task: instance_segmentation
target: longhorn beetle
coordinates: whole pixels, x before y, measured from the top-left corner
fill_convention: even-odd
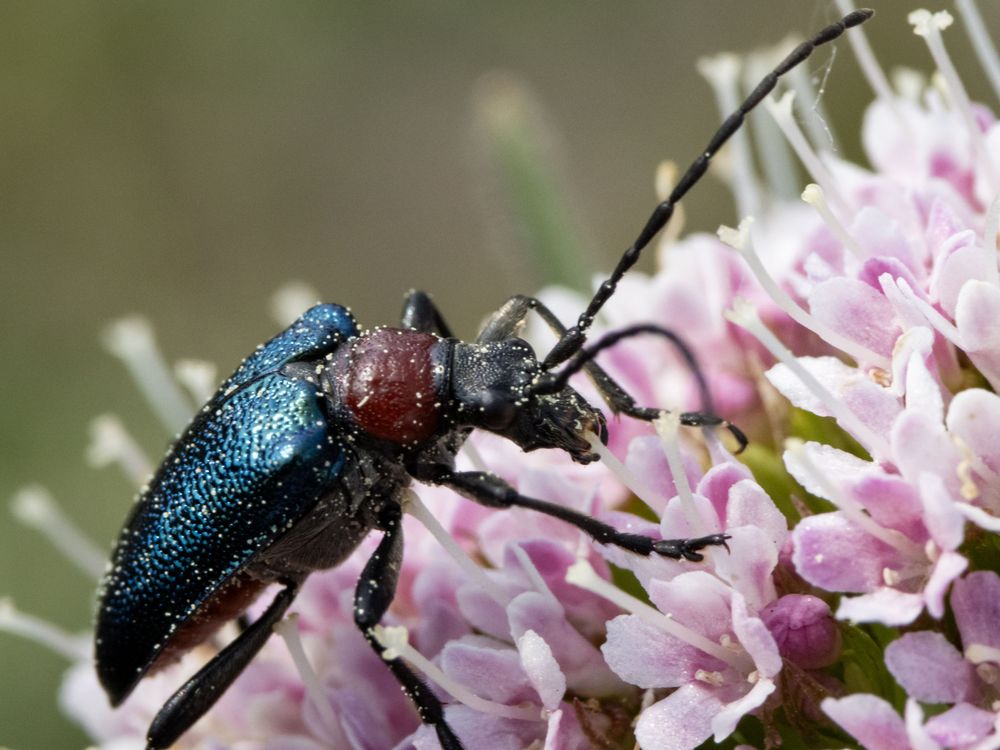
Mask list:
[[[585,369],[614,413],[652,421],[660,411],[640,406],[593,361],[598,352],[639,333],[665,336],[677,345],[697,374],[690,352],[671,330],[651,324],[619,330],[587,346],[587,329],[646,246],[669,220],[677,203],[704,174],[712,158],[785,72],[804,61],[815,49],[872,17],[872,10],[856,10],[793,50],[724,122],[604,281],[574,325],[567,329],[537,298],[514,296],[490,317],[474,343],[458,341],[429,297],[418,290],[407,295],[399,328],[360,329],[348,309],[334,304],[317,305],[242,362],[174,444],[125,521],[100,596],[95,643],[97,673],[114,706],[120,704],[144,676],[173,661],[241,613],[268,584],[283,586],[264,613],[173,694],[151,723],[147,748],[167,748],[213,705],[264,644],[310,572],[334,566],[346,558],[370,530],[384,534],[361,576],[355,592],[355,620],[375,652],[384,653],[371,632],[393,600],[402,553],[401,498],[412,479],[448,487],[485,506],[530,508],[573,524],[599,542],[640,554],[700,561],[702,547],[726,544],[724,533],[693,539],[659,540],[622,532],[561,505],[522,495],[493,474],[455,470],[455,456],[472,429],[488,429],[527,450],[558,447],[581,464],[598,459],[585,437],[592,432],[606,442],[605,418],[568,385],[569,376]],[[446,750],[461,750],[462,744],[446,722],[439,698],[397,657],[386,663]],[[560,338],[542,360],[515,333],[529,312],[534,310]],[[699,376],[705,411],[681,414],[683,425],[726,425],[745,446],[740,431],[712,414],[706,386]]]

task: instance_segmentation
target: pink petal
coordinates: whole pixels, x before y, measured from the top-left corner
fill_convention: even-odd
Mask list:
[[[526,630],[515,642],[521,658],[521,664],[529,680],[541,699],[543,706],[552,711],[559,705],[566,690],[566,678],[555,659],[551,649],[544,639],[532,630]]]
[[[750,691],[740,698],[725,705],[720,712],[713,717],[711,724],[715,742],[720,742],[732,734],[741,719],[762,705],[768,696],[776,690],[776,684],[771,679],[759,679],[753,686]]]
[[[623,688],[622,684],[606,664],[597,647],[567,622],[562,606],[550,596],[529,590],[515,597],[507,608],[511,634],[517,641],[530,630],[545,640],[572,690],[578,694],[599,697],[615,694]]]
[[[828,445],[814,442],[807,442],[803,446],[808,461],[816,471],[810,470],[805,462],[795,452],[786,450],[782,456],[788,470],[795,480],[812,494],[833,501],[828,495],[827,485],[817,480],[815,472],[822,472],[830,482],[840,486],[848,486],[860,481],[870,474],[877,472],[883,474],[878,465]]]
[[[782,660],[776,642],[762,619],[748,614],[746,601],[738,594],[734,594],[732,600],[732,613],[734,633],[753,661],[757,672],[763,677],[768,678],[774,677],[781,670]]]
[[[651,601],[664,613],[681,623],[716,641],[731,630],[731,598],[733,590],[715,576],[705,571],[693,571],[681,574],[669,581],[652,580],[647,590]]]
[[[912,750],[941,750],[928,734],[924,725],[924,716],[922,708],[918,702],[912,698],[908,698],[904,708],[904,723],[909,741]]]
[[[607,638],[601,649],[609,666],[620,677],[627,682],[642,688],[675,687],[682,685],[693,679],[695,672],[706,664],[707,660],[714,662],[714,669],[726,666],[715,660],[711,660],[699,650],[663,632],[634,615],[622,615],[607,623]]]
[[[906,625],[914,621],[924,609],[923,596],[899,591],[891,588],[878,588],[873,593],[852,597],[846,597],[841,600],[836,614],[838,618],[856,622],[878,622],[892,626]]]
[[[936,562],[924,588],[924,596],[928,613],[939,619],[943,617],[945,608],[944,602],[947,591],[952,582],[965,571],[968,566],[968,560],[963,556],[955,552],[943,552]]]
[[[956,305],[955,320],[961,339],[970,358],[994,389],[1000,388],[1000,329],[995,322],[1000,319],[1000,290],[995,285],[973,280],[967,282],[962,288]]]
[[[950,316],[954,315],[958,297],[962,287],[970,278],[988,282],[996,272],[995,254],[976,244],[975,234],[971,229],[958,232],[946,241],[947,247],[942,248],[930,286],[931,292],[937,299],[940,305]]]
[[[542,721],[524,721],[499,718],[487,715],[460,704],[447,705],[445,716],[448,723],[462,741],[466,748],[488,748],[492,750],[521,750],[544,737],[546,726]],[[428,725],[422,725],[412,737],[412,747],[416,750],[440,750],[440,744],[433,728]],[[409,750],[409,745],[402,743],[394,750]]]
[[[911,275],[910,268],[916,267],[910,243],[900,229],[898,220],[877,207],[865,205],[856,214],[851,224],[850,231],[871,259],[863,265],[867,266],[874,261],[884,268],[890,263],[895,269],[894,277],[902,274]],[[867,281],[872,286],[878,288],[873,282],[881,273],[865,272],[864,266],[858,277]]]
[[[707,498],[695,494],[692,495],[697,525],[692,524],[688,516],[688,504],[678,496],[674,496],[667,504],[662,516],[660,527],[660,533],[663,538],[687,538],[701,536],[705,534],[722,531],[721,521],[714,508]]]
[[[766,531],[752,526],[743,526],[728,530],[731,537],[728,542],[729,552],[722,550],[713,554],[712,560],[716,574],[748,600],[754,609],[758,610],[776,598],[776,593],[772,574],[777,564],[779,549]]]
[[[965,519],[955,506],[953,498],[949,493],[941,477],[935,474],[923,473],[919,475],[918,484],[924,508],[924,519],[931,536],[938,547],[944,550],[954,550],[964,541]]]
[[[852,497],[862,504],[876,522],[881,526],[898,530],[905,534],[911,539],[921,544],[929,538],[923,519],[924,507],[915,487],[900,476],[878,470],[861,478],[849,487]]]
[[[670,695],[642,712],[636,726],[636,738],[642,750],[693,750],[712,734],[711,722],[724,705],[711,689],[696,683],[689,683],[683,685]]]
[[[879,354],[890,356],[896,339],[901,332],[895,322],[894,311],[883,294],[862,281],[845,277],[836,277],[818,284],[808,299],[812,314],[842,335]]]
[[[730,529],[742,526],[753,526],[762,530],[778,550],[783,546],[788,536],[788,521],[766,493],[755,481],[748,479],[736,483],[730,488],[725,527]]]
[[[916,700],[927,703],[954,703],[974,698],[975,675],[973,665],[965,660],[962,655],[942,634],[931,631],[919,631],[905,634],[887,646],[885,652],[886,665],[898,683]]]
[[[995,714],[981,709],[967,703],[961,703],[942,713],[931,718],[925,725],[928,733],[935,741],[945,747],[963,747],[982,740],[994,730]]]
[[[1000,648],[1000,631],[997,626],[1000,621],[1000,577],[994,571],[977,571],[967,575],[953,584],[950,600],[964,647],[977,644]]]
[[[570,706],[554,711],[549,715],[546,735],[543,750],[590,750],[592,744],[583,732],[575,711]]]
[[[905,410],[896,421],[891,434],[893,456],[901,474],[916,485],[921,474],[927,472],[938,474],[945,482],[949,492],[959,496],[959,483],[957,471],[961,456],[957,447],[946,432],[941,421],[915,407]]]
[[[900,410],[898,399],[888,390],[876,384],[861,370],[847,365],[833,357],[798,357],[798,362],[820,382],[835,397],[841,399],[854,415],[878,434],[886,434]],[[766,378],[794,405],[821,416],[833,416],[829,408],[790,370],[783,364],[778,364],[767,371]]]
[[[501,703],[514,704],[535,699],[535,693],[523,671],[518,653],[507,645],[485,636],[467,636],[459,640],[450,642],[442,651],[440,657],[440,666],[450,677],[463,684],[482,697]]]
[[[730,488],[742,480],[752,480],[752,476],[747,468],[742,464],[735,462],[727,462],[712,466],[697,485],[696,492],[705,497],[712,503],[723,526],[742,524],[731,524],[728,518],[728,509]]]
[[[982,389],[967,389],[957,394],[952,401],[948,410],[947,425],[949,431],[960,438],[972,453],[996,474],[1000,474],[1000,396]]]
[[[822,701],[821,707],[826,714],[857,739],[866,750],[906,750],[910,745],[903,721],[888,702],[876,696],[864,694],[856,694],[839,699],[828,698]]]
[[[630,443],[624,465],[637,476],[642,477],[644,484],[656,494],[650,498],[644,498],[647,502],[651,502],[657,511],[662,512],[668,499],[674,497],[677,493],[672,474],[664,452],[662,442],[658,436],[644,436],[633,439]],[[683,453],[684,469],[689,486],[695,486],[701,473],[695,460],[689,453]]]
[[[808,517],[799,522],[792,532],[793,552],[792,561],[798,573],[811,583],[829,591],[858,592],[872,591],[883,585],[883,570],[887,567],[899,567],[901,563],[896,550],[857,527],[838,511]]]

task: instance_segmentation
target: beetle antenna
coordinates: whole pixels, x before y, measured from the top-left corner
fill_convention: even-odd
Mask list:
[[[597,314],[614,293],[619,281],[638,260],[642,251],[669,221],[677,204],[706,172],[712,158],[739,128],[750,111],[772,92],[781,77],[808,58],[816,48],[839,38],[846,30],[864,23],[875,14],[872,9],[859,9],[848,14],[839,21],[825,28],[808,40],[801,43],[758,84],[736,111],[727,117],[699,156],[693,161],[666,200],[656,206],[638,237],[622,256],[611,275],[602,283],[576,324],[563,335],[550,352],[543,363],[544,369],[550,369],[569,359],[581,351],[586,339],[586,333]]]
[[[539,379],[531,389],[534,394],[550,394],[562,390],[568,383],[569,378],[581,371],[604,350],[610,348],[625,339],[645,334],[654,334],[666,338],[673,344],[684,360],[695,379],[700,393],[702,408],[707,412],[713,411],[711,395],[705,377],[692,351],[679,335],[669,329],[653,324],[636,324],[606,334],[589,346],[580,349],[566,364],[561,371]]]

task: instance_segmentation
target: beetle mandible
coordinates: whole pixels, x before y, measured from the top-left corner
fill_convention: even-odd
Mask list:
[[[347,307],[318,304],[246,359],[195,417],[170,450],[127,518],[101,591],[95,638],[96,671],[114,706],[120,704],[141,679],[202,642],[227,621],[239,617],[267,584],[283,586],[265,611],[172,696],[154,719],[147,736],[148,749],[167,748],[213,705],[264,644],[310,572],[335,566],[374,528],[384,533],[355,590],[355,621],[376,653],[384,652],[372,632],[392,602],[402,553],[402,496],[413,479],[448,487],[479,503],[495,508],[526,507],[570,522],[597,541],[640,554],[699,560],[702,547],[726,543],[723,533],[697,539],[659,540],[623,532],[563,506],[522,495],[493,474],[455,470],[455,455],[473,428],[489,430],[527,450],[558,448],[582,464],[597,459],[586,437],[592,432],[606,441],[605,416],[568,385],[569,376],[585,369],[614,413],[652,421],[661,411],[640,406],[593,361],[596,354],[625,337],[650,333],[670,338],[692,364],[689,351],[672,331],[652,324],[614,332],[587,346],[587,329],[646,246],[668,222],[678,202],[704,174],[712,158],[783,75],[821,46],[872,17],[871,10],[856,10],[794,49],[725,121],[647,223],[573,325],[567,329],[537,298],[514,296],[488,319],[475,342],[458,341],[427,294],[415,291],[407,295],[399,328],[360,329]],[[385,662],[446,750],[461,750],[462,743],[445,721],[442,703],[400,658]],[[532,310],[560,337],[543,359],[515,333]],[[714,415],[702,382],[705,412],[684,413],[680,422],[696,426],[725,425],[745,444],[740,431]]]

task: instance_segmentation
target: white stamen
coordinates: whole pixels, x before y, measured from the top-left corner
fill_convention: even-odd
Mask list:
[[[901,98],[919,106],[923,100],[924,94],[929,85],[927,77],[924,73],[918,70],[904,66],[893,68],[892,75],[893,86]]]
[[[176,362],[174,366],[174,373],[177,380],[185,387],[196,403],[202,404],[207,403],[214,393],[218,385],[217,367],[208,361],[192,359],[183,359]]]
[[[558,600],[549,587],[526,551],[521,544],[514,544],[509,547],[517,558],[523,570],[528,577],[531,584],[534,589],[558,604]]]
[[[757,214],[761,209],[760,193],[751,157],[748,136],[744,130],[739,130],[730,140],[733,167],[731,185],[735,198],[739,215]],[[740,104],[738,86],[738,79],[741,66],[739,58],[732,54],[725,53],[699,59],[697,65],[698,70],[711,86],[715,95],[717,106],[723,117],[736,110]]]
[[[994,661],[989,661],[978,664],[975,669],[976,674],[986,684],[996,686],[1000,681],[1000,669]],[[995,711],[1000,711],[1000,701],[993,701],[990,708]],[[990,749],[995,750],[995,748]]]
[[[89,638],[77,637],[42,619],[19,611],[9,597],[1,597],[0,602],[0,631],[7,632],[35,642],[62,656],[72,663],[91,658],[91,646]]]
[[[810,183],[803,191],[801,195],[802,200],[815,208],[826,225],[845,248],[861,261],[865,260],[865,253],[848,231],[842,222],[831,211],[826,201],[822,188],[814,183]]]
[[[671,412],[662,412],[660,416],[652,423],[659,437],[671,472],[676,493],[679,498],[684,516],[695,536],[702,536],[713,532],[707,526],[698,512],[683,463],[678,444],[678,436],[680,425],[679,415]]]
[[[566,578],[567,582],[602,596],[628,612],[635,615],[648,624],[726,663],[745,674],[754,668],[753,661],[745,651],[737,653],[707,638],[703,635],[677,622],[670,616],[635,598],[598,576],[586,559],[579,559],[567,571]]]
[[[725,679],[721,672],[712,672],[700,669],[696,671],[694,676],[696,680],[703,682],[713,687],[720,687],[725,684]]]
[[[963,439],[954,433],[949,433],[949,437],[959,450],[962,457],[956,469],[956,473],[960,481],[960,493],[965,500],[973,500],[980,497],[980,493],[973,477],[973,471],[987,483],[992,486],[1000,485],[1000,475],[987,464],[982,457],[977,455]]]
[[[11,501],[11,509],[16,519],[24,525],[38,532],[47,538],[54,548],[90,578],[96,579],[102,576],[106,567],[107,556],[69,520],[55,501],[47,489],[39,485],[29,485],[16,492]]]
[[[828,343],[843,351],[856,360],[886,369],[891,366],[891,360],[842,335],[799,306],[784,289],[779,286],[768,272],[754,246],[750,229],[753,219],[749,217],[741,222],[738,230],[723,226],[718,229],[718,235],[721,241],[739,251],[747,262],[758,281],[774,302],[796,322],[815,333]]]
[[[724,313],[727,319],[748,331],[764,345],[776,359],[786,365],[830,412],[844,428],[857,439],[876,460],[891,456],[890,449],[884,438],[870,428],[851,411],[842,400],[836,397],[820,383],[774,335],[761,322],[753,305],[742,298],[735,298],[733,309]]]
[[[298,615],[294,613],[286,617],[274,626],[273,630],[284,640],[292,659],[305,687],[309,699],[316,708],[324,725],[331,729],[338,726],[338,721],[317,674],[314,669],[305,651],[298,629]]]
[[[145,318],[134,316],[115,321],[106,328],[102,337],[105,348],[112,354],[122,360],[151,407],[171,433],[179,433],[184,429],[195,410],[172,376],[155,342],[152,327]]]
[[[489,470],[485,461],[478,449],[470,440],[466,440],[462,446],[462,453],[467,458],[474,469],[488,474]]]
[[[317,303],[320,298],[319,293],[310,285],[302,281],[292,281],[283,285],[271,296],[270,311],[272,318],[280,325],[284,327],[288,326],[296,320],[308,309]]]
[[[932,563],[936,563],[940,558],[941,554],[941,550],[933,539],[928,539],[924,545],[924,553],[927,559]]]
[[[965,650],[964,654],[966,659],[975,664],[981,664],[987,662],[991,662],[1000,664],[1000,648],[995,647],[982,644],[971,644]]]
[[[960,481],[960,488],[959,493],[964,500],[969,501],[975,500],[980,496],[980,492],[973,478],[973,461],[967,458],[960,461],[956,469],[956,473]]]
[[[766,107],[815,182],[821,185],[839,213],[850,213],[849,204],[839,191],[835,179],[809,144],[796,123],[792,114],[793,92],[789,91],[776,101],[770,96],[765,101]]]
[[[970,521],[978,526],[989,531],[1000,532],[1000,517],[996,516],[980,507],[964,502],[955,502],[954,507]]]
[[[888,105],[906,134],[910,132],[910,126],[897,107],[893,90],[886,77],[874,54],[863,29],[856,27],[846,34],[847,39],[850,44],[864,75],[877,97]],[[854,10],[854,4],[849,0],[836,0],[837,5],[842,14],[846,15]]]
[[[937,67],[947,84],[949,94],[965,124],[976,153],[976,160],[984,166],[991,187],[995,192],[999,185],[996,170],[982,133],[977,122],[967,93],[945,47],[941,32],[952,24],[953,18],[947,11],[932,13],[924,9],[911,11],[907,19],[914,27],[914,33],[924,38],[933,59]]]
[[[993,44],[991,35],[987,30],[974,0],[956,0],[956,4],[963,18],[966,29],[980,62],[990,81],[996,96],[1000,99],[1000,59]]]
[[[658,512],[650,500],[650,499],[658,496],[636,474],[628,469],[600,440],[594,433],[588,432],[585,436],[592,450],[598,454],[603,464],[642,502],[654,512]]]
[[[89,464],[96,468],[102,468],[111,464],[116,464],[128,480],[140,488],[151,474],[153,469],[152,463],[118,417],[109,413],[93,418],[90,425],[90,442],[86,457]]]
[[[936,309],[916,294],[905,279],[901,277],[894,279],[888,274],[884,274],[878,278],[883,285],[895,281],[895,285],[905,299],[916,307],[923,315],[931,326],[959,348],[967,350],[969,349],[957,327]]]
[[[797,192],[799,179],[788,144],[772,118],[764,117],[750,118],[750,126],[758,147],[759,159],[770,193],[778,199],[791,199]],[[789,47],[788,40],[784,40],[777,45],[763,52],[752,53],[748,56],[744,74],[744,85],[748,92],[774,68]]]
[[[499,717],[528,721],[538,721],[542,716],[540,707],[529,704],[511,706],[484,699],[474,694],[465,686],[452,679],[408,643],[408,633],[406,628],[401,626],[387,627],[376,625],[372,630],[374,637],[387,650],[382,654],[385,660],[401,658],[410,663],[445,690],[457,700],[469,707],[481,712]]]
[[[739,463],[735,457],[729,451],[723,442],[719,437],[716,430],[707,430],[703,432],[709,459],[710,465],[714,466],[724,463]]]
[[[878,524],[867,512],[861,504],[846,492],[813,462],[802,441],[794,438],[785,441],[785,448],[801,465],[821,488],[822,496],[837,506],[849,520],[868,534],[882,541],[912,559],[925,559],[922,547],[895,529],[888,529]],[[884,578],[888,571],[884,571]]]
[[[510,603],[511,597],[487,575],[484,569],[474,561],[437,520],[412,490],[405,490],[403,501],[403,509],[423,525],[472,580],[476,582],[491,598],[504,608]]]

